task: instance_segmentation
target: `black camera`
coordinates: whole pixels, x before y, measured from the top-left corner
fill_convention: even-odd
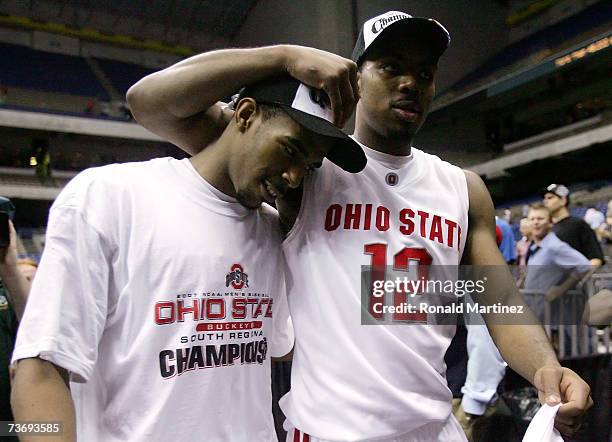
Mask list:
[[[12,202],[8,198],[0,196],[0,247],[7,247],[10,243],[10,235],[9,220],[14,220],[15,211],[15,207]]]

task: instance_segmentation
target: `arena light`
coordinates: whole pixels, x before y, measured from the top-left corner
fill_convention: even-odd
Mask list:
[[[583,47],[573,51],[561,57],[557,58],[554,62],[556,67],[561,67],[581,59],[588,55],[592,54],[607,48],[612,45],[612,36],[608,36],[603,38]]]

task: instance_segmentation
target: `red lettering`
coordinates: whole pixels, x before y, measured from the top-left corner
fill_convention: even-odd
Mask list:
[[[264,317],[272,317],[272,310],[273,300],[274,299],[270,298],[268,304],[267,309],[265,313]]]
[[[372,204],[366,204],[365,207],[364,227],[364,230],[370,230],[372,211]]]
[[[209,299],[206,304],[206,317],[209,319],[221,319],[225,318],[226,314],[225,309],[225,299]]]
[[[449,247],[453,247],[454,239],[454,232],[457,225],[457,223],[453,221],[446,219],[445,222],[448,227],[448,231],[447,244]]]
[[[432,241],[436,241],[442,244],[444,243],[443,239],[442,228],[442,221],[440,216],[434,214],[432,221],[429,239]]]
[[[155,323],[159,325],[170,324],[175,322],[175,306],[174,302],[168,301],[161,302],[157,302],[155,305]],[[169,314],[163,315],[163,309],[169,309]]]
[[[233,303],[232,317],[236,319],[242,319],[246,318],[246,299],[244,298],[235,298],[234,297],[232,305]]]
[[[184,301],[180,300],[177,303],[177,322],[184,322],[184,318],[185,314],[192,314],[194,320],[198,320],[199,314],[198,316],[199,308],[198,300],[193,300],[191,307],[184,307]]]
[[[251,317],[253,317],[255,309],[254,306],[255,306],[259,303],[259,299],[257,298],[247,298],[246,304],[249,305],[251,305]]]
[[[389,229],[390,210],[383,206],[378,206],[376,213],[376,226],[379,231],[385,231]]]
[[[253,318],[257,318],[257,317],[262,315],[263,311],[263,306],[268,303],[266,298],[264,298],[260,300],[253,314]]]
[[[342,208],[339,204],[333,204],[327,209],[325,223],[325,228],[327,231],[331,231],[335,230],[339,227],[341,218]]]
[[[417,212],[420,217],[420,234],[423,238],[427,238],[426,231],[426,222],[430,214],[424,211],[420,210]]]
[[[408,271],[411,264],[417,265],[417,281],[427,281],[429,273],[429,267],[433,260],[426,249],[418,248],[404,248],[394,256],[394,268],[398,270],[404,270]],[[427,316],[425,313],[403,313],[395,312],[393,315],[393,320],[398,321],[411,321],[426,322]],[[407,293],[403,292],[396,292],[394,295],[394,305],[397,306],[407,302]]]
[[[376,281],[384,281],[386,269],[385,270],[387,245],[380,243],[368,244],[364,245],[364,254],[372,255],[371,262],[371,268],[370,272],[371,278],[371,282],[370,293],[373,294],[374,285]],[[377,313],[374,309],[374,305],[378,300],[372,295],[370,297],[369,308],[369,312],[375,319],[383,319],[382,311]]]
[[[401,225],[399,228],[400,232],[405,235],[411,235],[414,231],[414,227],[415,227],[414,223],[411,218],[414,218],[414,211],[408,208],[400,210],[400,222],[405,225]]]
[[[344,229],[359,229],[361,213],[361,204],[347,204],[345,212]]]

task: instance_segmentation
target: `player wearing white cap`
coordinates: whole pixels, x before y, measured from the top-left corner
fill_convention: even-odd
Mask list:
[[[270,357],[286,355],[294,344],[286,306],[279,222],[276,211],[267,205],[290,188],[299,186],[305,173],[327,157],[345,170],[358,171],[366,164],[361,148],[331,123],[307,87],[287,75],[251,84],[238,100],[232,120],[214,144],[191,159],[162,158],[146,162],[112,165],[83,171],[65,187],[51,209],[45,249],[18,334],[13,359],[18,361],[12,404],[17,421],[59,421],[64,425],[60,440],[101,441],[276,441],[271,408]],[[53,436],[60,428],[44,427]]]
[[[443,357],[453,334],[454,326],[361,325],[364,309],[378,319],[375,305],[361,302],[361,265],[394,266],[397,271],[413,271],[417,265],[505,265],[495,242],[494,214],[490,196],[480,178],[412,147],[412,139],[423,123],[434,94],[434,83],[438,60],[450,42],[448,32],[438,22],[392,11],[366,21],[352,56],[357,65],[337,66],[339,57],[311,49],[292,46],[225,50],[202,54],[150,77],[134,87],[132,105],[137,119],[154,131],[194,154],[210,141],[230,114],[222,106],[202,107],[198,99],[208,103],[232,93],[238,86],[273,72],[287,72],[306,83],[326,89],[340,123],[348,116],[338,111],[346,105],[349,110],[359,94],[354,138],[363,146],[369,161],[363,172],[351,176],[328,162],[306,177],[302,191],[276,199],[288,235],[282,245],[288,265],[289,302],[296,333],[291,392],[280,401],[287,416],[288,441],[433,440],[465,440],[451,413],[451,396],[445,382]],[[578,428],[580,417],[591,404],[588,385],[572,371],[560,366],[540,325],[505,327],[489,323],[490,332],[508,364],[539,388],[542,401],[563,402],[556,423],[566,433]],[[491,296],[497,296],[519,306],[522,302],[509,272],[504,272]],[[390,317],[397,322],[421,321],[425,318],[401,313]],[[312,80],[312,73],[334,72],[326,84]]]

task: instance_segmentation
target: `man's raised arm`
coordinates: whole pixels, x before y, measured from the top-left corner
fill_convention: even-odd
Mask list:
[[[287,73],[309,86],[324,90],[329,96],[337,125],[342,126],[351,115],[358,99],[357,66],[350,60],[318,49],[289,45],[280,45],[258,48],[218,50],[197,55],[143,78],[128,90],[127,99],[131,112],[141,125],[193,155],[218,138],[231,118],[232,111],[217,103],[221,99],[237,92],[243,86],[271,76]]]

